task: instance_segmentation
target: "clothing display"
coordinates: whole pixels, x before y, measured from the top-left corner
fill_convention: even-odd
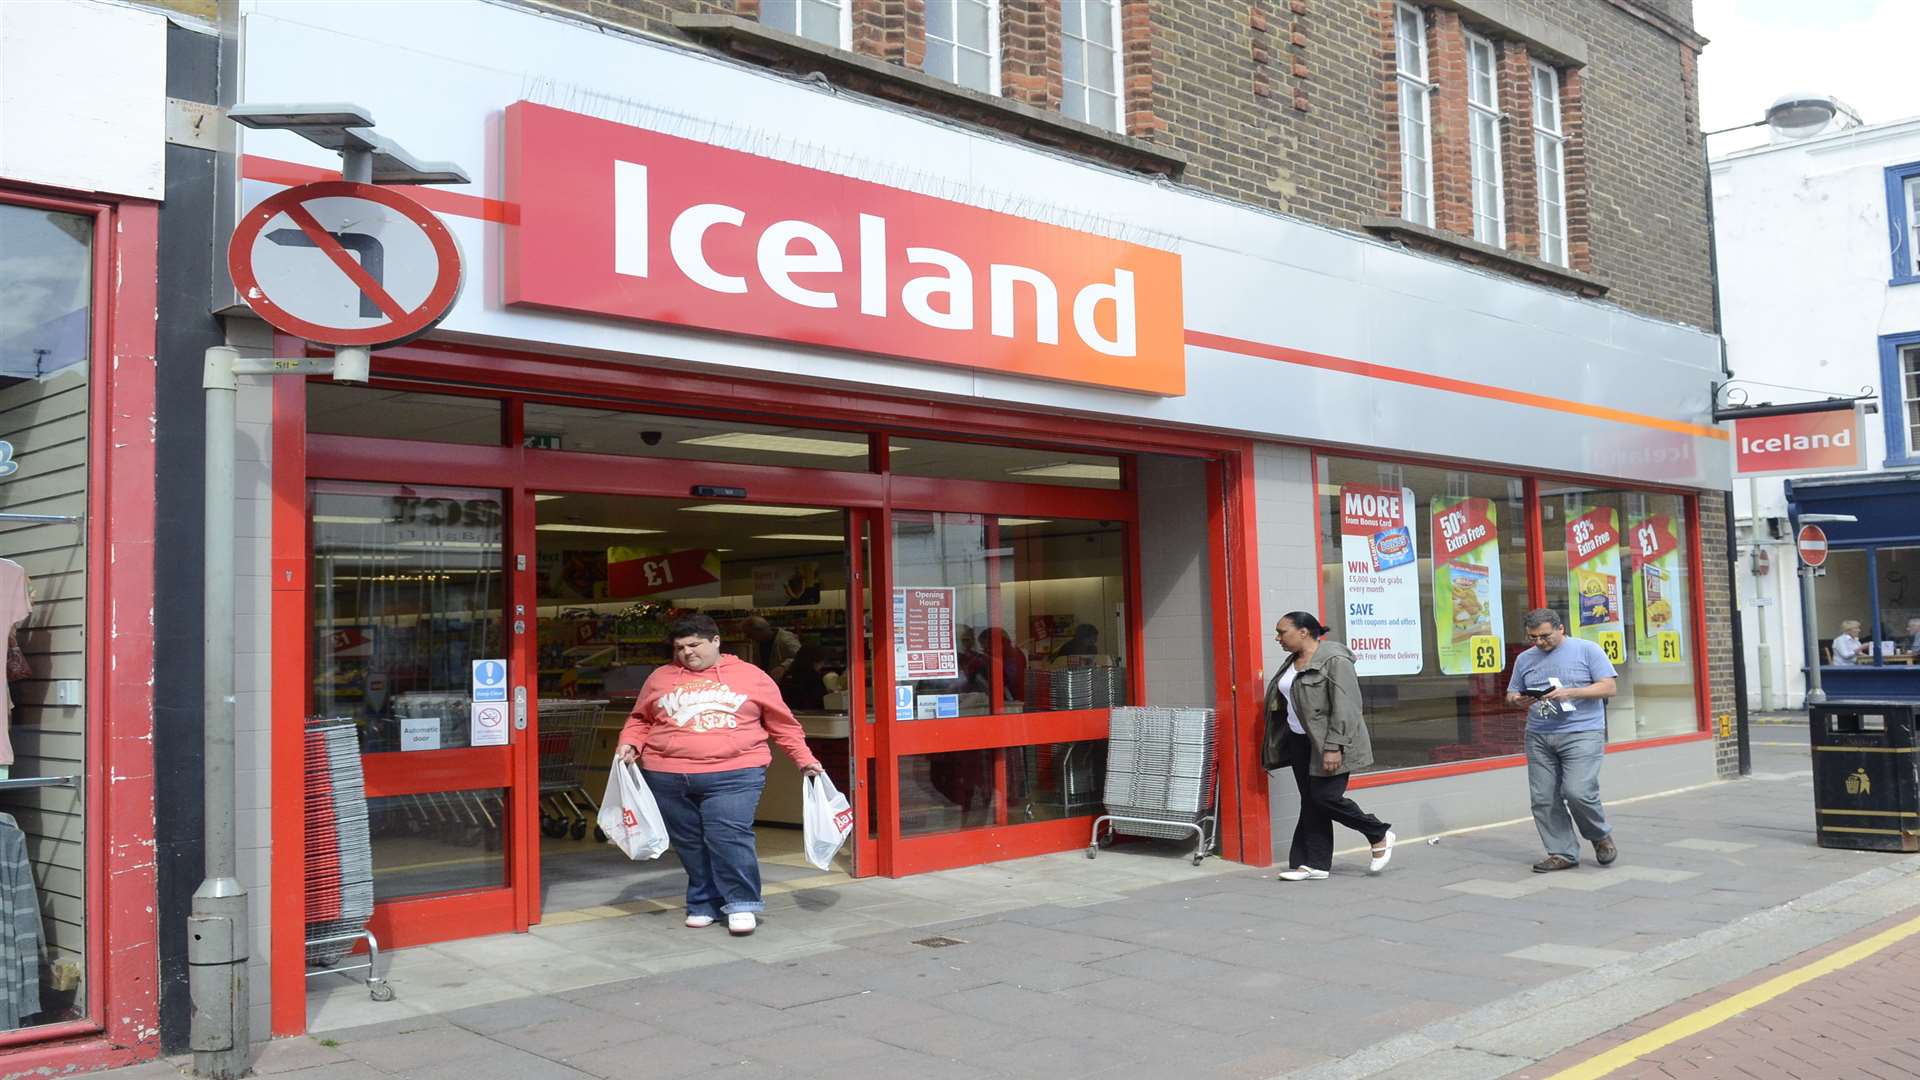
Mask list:
[[[0,813],[0,1031],[22,1027],[26,1019],[41,1012],[40,974],[45,943],[38,895],[28,854],[25,833],[11,815]]]
[[[17,628],[24,623],[31,613],[31,599],[28,589],[28,574],[19,564],[0,557],[0,627],[6,628],[11,648]],[[10,767],[14,762],[14,754],[9,733],[12,701],[10,681],[0,679],[0,766]],[[14,666],[9,656],[8,674],[10,680],[13,676]]]

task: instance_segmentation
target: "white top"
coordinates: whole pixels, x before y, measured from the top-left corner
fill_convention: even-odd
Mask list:
[[[1305,731],[1292,704],[1290,690],[1298,670],[1290,659],[1286,664],[1278,683],[1278,692],[1288,705],[1286,713],[1288,726],[1294,733],[1305,735]]]
[[[1833,657],[1836,662],[1851,662],[1862,649],[1862,643],[1858,638],[1850,634],[1842,633],[1833,639],[1832,647]]]

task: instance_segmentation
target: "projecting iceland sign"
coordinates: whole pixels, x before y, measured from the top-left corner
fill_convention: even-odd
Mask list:
[[[507,197],[514,210],[506,230],[505,298],[508,303],[659,322],[970,368],[1171,396],[1185,393],[1180,258],[1172,253],[525,102],[510,105],[506,117]]]
[[[1735,419],[1732,436],[1736,476],[1783,475],[1806,475],[1864,470],[1866,466],[1861,414],[1857,404],[1814,411]]]

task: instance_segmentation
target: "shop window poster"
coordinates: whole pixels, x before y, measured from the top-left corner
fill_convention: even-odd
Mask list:
[[[1625,663],[1619,521],[1618,512],[1610,507],[1583,509],[1577,505],[1569,505],[1565,542],[1568,569],[1569,627],[1573,635],[1599,644],[1614,665]]]
[[[1628,538],[1636,572],[1634,576],[1635,608],[1639,632],[1635,641],[1635,660],[1652,664],[1675,664],[1684,662],[1683,613],[1689,609],[1682,572],[1678,529],[1671,515],[1655,514],[1630,523]]]
[[[1487,498],[1434,497],[1430,509],[1433,556],[1433,614],[1441,672],[1454,675],[1499,672],[1505,665],[1497,511],[1495,504]]]
[[[1354,655],[1357,674],[1364,676],[1418,674],[1424,665],[1420,608],[1417,540],[1412,519],[1414,496],[1409,488],[1341,487],[1341,544],[1347,645]]]

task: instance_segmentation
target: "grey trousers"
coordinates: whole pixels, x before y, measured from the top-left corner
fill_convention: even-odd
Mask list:
[[[1525,741],[1532,814],[1546,853],[1578,862],[1580,855],[1579,839],[1583,836],[1590,842],[1607,837],[1611,833],[1600,798],[1598,776],[1604,755],[1605,731],[1550,733],[1527,731]]]

